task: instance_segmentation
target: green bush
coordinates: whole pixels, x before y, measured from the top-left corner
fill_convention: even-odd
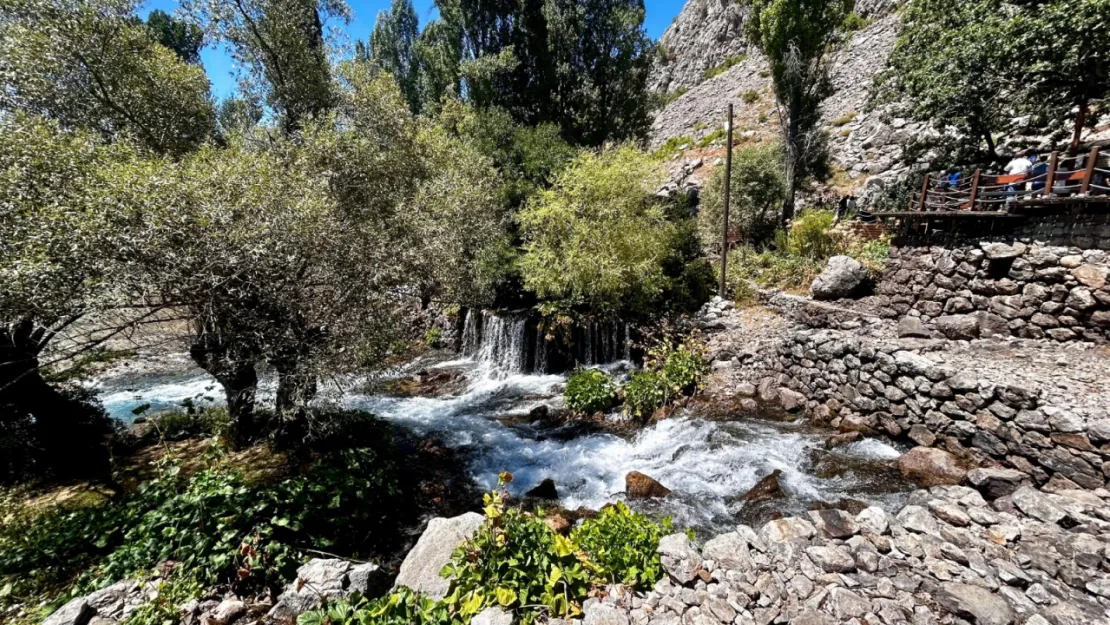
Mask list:
[[[659,555],[657,550],[660,537],[674,532],[670,519],[665,517],[660,525],[653,522],[644,515],[632,512],[623,501],[602,508],[597,518],[584,521],[571,535],[571,540],[582,548],[594,563],[599,565],[601,575],[610,583],[620,583],[642,589],[651,588],[663,575]]]
[[[691,342],[685,342],[671,348],[666,349],[661,369],[663,376],[667,383],[670,395],[675,397],[695,393],[707,369],[705,360],[700,346]]]
[[[431,328],[425,333],[424,342],[427,347],[434,349],[440,347],[440,344],[442,336],[442,331],[438,328]]]
[[[861,30],[870,24],[870,21],[853,11],[847,14],[844,19],[841,26],[843,30],[850,33],[856,31]]]
[[[759,252],[749,246],[740,246],[730,251],[729,257],[727,280],[730,291],[741,293],[749,293],[748,280],[764,288],[777,288],[791,290],[805,288],[823,268],[823,262],[805,257],[792,254],[786,250],[765,248]]]
[[[648,420],[654,412],[665,404],[668,394],[668,386],[661,373],[649,370],[642,370],[632,374],[624,388],[624,409],[625,413],[641,420]]]
[[[891,243],[888,237],[860,242],[854,242],[847,247],[846,254],[860,262],[874,279],[881,277],[889,254]]]
[[[734,151],[731,185],[729,230],[731,239],[758,244],[768,241],[778,225],[786,190],[781,147],[778,143],[768,142],[744,146]],[[698,231],[703,245],[710,249],[720,250],[723,213],[724,167],[716,167],[705,186],[697,219]]]
[[[605,372],[595,369],[578,369],[568,379],[564,396],[567,407],[577,413],[584,414],[592,414],[608,410],[614,404],[616,397],[616,389],[611,379]]]
[[[228,424],[228,417],[226,408],[214,408],[198,410],[188,405],[184,411],[177,411],[159,414],[150,417],[152,423],[161,438],[168,441],[174,441],[221,435],[225,432]]]
[[[760,96],[758,92],[754,90],[747,90],[741,94],[742,101],[746,104],[750,105],[760,100]]]
[[[840,252],[839,241],[832,235],[831,230],[835,217],[833,211],[823,210],[808,210],[800,214],[792,223],[789,230],[787,242],[788,251],[793,254],[816,260],[823,261]]]
[[[744,61],[747,57],[747,55],[739,55],[735,56],[727,57],[722,64],[708,69],[703,72],[703,79],[708,80],[722,74],[732,67]]]

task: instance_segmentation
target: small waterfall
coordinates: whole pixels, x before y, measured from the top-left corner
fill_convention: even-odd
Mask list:
[[[536,319],[525,312],[496,312],[471,309],[467,311],[463,326],[461,355],[477,360],[492,378],[501,378],[518,373],[551,373],[570,369],[578,364],[589,365],[605,364],[623,359],[632,360],[631,331],[627,324],[620,322],[589,322],[572,329],[569,350],[565,346],[549,344],[544,333],[537,325]]]

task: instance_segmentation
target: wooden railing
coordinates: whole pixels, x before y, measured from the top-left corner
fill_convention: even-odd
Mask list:
[[[1110,202],[1110,154],[1100,154],[1100,149],[1096,147],[1083,155],[1063,156],[1056,152],[1049,154],[1046,167],[1039,161],[1029,173],[1010,175],[984,173],[978,168],[969,176],[960,175],[954,185],[946,174],[927,175],[923,182],[916,210],[930,212],[962,210],[1003,212],[1015,204],[1028,206],[1078,200],[1083,201]]]

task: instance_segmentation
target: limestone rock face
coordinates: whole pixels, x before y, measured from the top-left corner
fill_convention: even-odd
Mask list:
[[[654,479],[640,472],[634,471],[626,474],[626,496],[632,499],[644,499],[664,497],[670,494],[670,490]]]
[[[443,599],[449,588],[449,580],[440,576],[441,569],[450,562],[451,555],[456,548],[466,540],[472,537],[484,521],[482,515],[471,512],[456,517],[432,519],[417,543],[402,562],[394,587],[405,586],[417,592],[423,593],[434,599]]]
[[[826,267],[814,280],[810,289],[811,295],[816,299],[826,300],[847,298],[858,294],[867,277],[866,271],[860,263],[851,257],[843,255],[839,255],[830,258]]]
[[[898,461],[899,469],[905,477],[912,479],[924,486],[931,486],[947,484],[958,484],[965,476],[968,471],[960,466],[955,456],[948,452],[940,449],[923,447],[915,447],[900,457]]]

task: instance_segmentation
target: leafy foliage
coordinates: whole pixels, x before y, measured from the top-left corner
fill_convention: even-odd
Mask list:
[[[520,265],[525,286],[543,299],[562,300],[569,306],[583,305],[598,313],[615,313],[623,307],[636,308],[659,294],[666,285],[662,265],[675,232],[675,228],[651,194],[661,181],[661,171],[656,162],[629,145],[597,152],[584,151],[557,177],[555,186],[536,195],[518,216],[525,243]]]
[[[389,10],[379,11],[367,47],[362,49],[362,56],[375,63],[394,78],[410,109],[414,114],[420,112],[422,108],[419,86],[419,63],[416,50],[419,29],[417,14],[410,0],[393,0]]]
[[[625,413],[642,420],[648,419],[660,408],[697,391],[708,368],[704,358],[704,346],[695,335],[682,342],[676,342],[669,337],[664,337],[648,350],[642,370],[633,374],[624,388]]]
[[[793,221],[789,229],[786,242],[786,247],[789,252],[799,256],[822,261],[837,253],[840,244],[830,231],[836,216],[832,211],[822,210],[810,210],[801,214],[797,219]]]
[[[747,245],[739,246],[730,252],[727,279],[730,289],[742,294],[749,290],[748,281],[755,282],[758,286],[788,289],[799,289],[807,287],[823,268],[829,257],[846,251],[843,242],[830,231],[835,217],[831,211],[811,210],[803,213],[793,222],[788,232],[778,231],[773,242],[759,249]],[[878,250],[869,250],[863,254],[878,254]]]
[[[786,181],[783,171],[781,146],[776,143],[762,143],[743,146],[734,152],[732,165],[729,228],[729,241],[739,241],[757,245],[767,242],[773,235],[779,221],[779,213],[786,194]],[[724,167],[716,167],[705,188],[697,219],[699,233],[703,246],[720,251],[723,214]]]
[[[708,80],[726,72],[732,67],[744,61],[747,57],[747,55],[728,56],[720,65],[705,70],[703,74],[703,80]]]
[[[570,537],[600,568],[600,575],[612,583],[620,583],[641,589],[650,588],[664,575],[657,550],[659,539],[673,531],[670,519],[665,517],[660,524],[655,523],[642,514],[632,512],[623,501],[603,507],[597,517],[585,521],[573,531]]]
[[[641,420],[647,420],[661,407],[665,404],[668,394],[668,387],[666,381],[660,372],[648,370],[641,370],[633,373],[623,388],[625,413]]]
[[[616,397],[615,387],[611,379],[605,372],[595,369],[579,368],[568,378],[564,395],[567,407],[577,413],[584,414],[592,414],[607,410],[614,404]]]

